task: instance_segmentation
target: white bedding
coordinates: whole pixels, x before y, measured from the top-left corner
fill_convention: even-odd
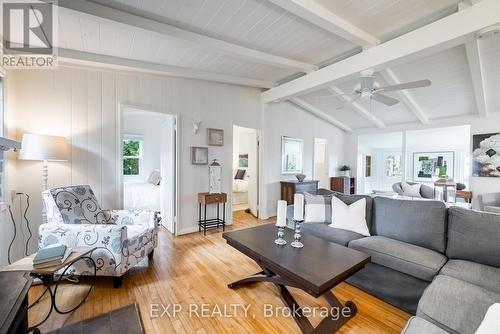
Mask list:
[[[124,209],[134,209],[153,210],[160,211],[160,191],[161,187],[152,184],[147,182],[125,182],[124,185]]]
[[[233,192],[248,192],[248,180],[234,179],[233,182]]]

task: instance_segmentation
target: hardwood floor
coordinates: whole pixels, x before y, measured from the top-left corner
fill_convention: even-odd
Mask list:
[[[62,315],[53,313],[47,322],[39,328],[44,332],[81,320],[89,318],[134,302],[138,303],[146,333],[241,333],[299,333],[299,329],[291,317],[281,316],[266,317],[265,305],[270,305],[285,312],[277,290],[273,285],[267,283],[248,286],[233,290],[226,287],[228,283],[256,272],[260,270],[254,262],[226,244],[219,231],[208,232],[206,237],[198,233],[177,237],[173,237],[162,229],[159,239],[159,245],[151,262],[145,261],[130,271],[124,278],[123,286],[118,289],[113,289],[111,278],[99,277],[95,287],[84,304],[72,314]],[[341,284],[333,290],[335,294],[341,301],[352,300],[357,304],[359,310],[357,315],[342,328],[338,333],[400,333],[410,315],[387,304],[347,284]],[[234,225],[227,229],[240,229],[271,222],[258,220],[243,212],[234,212]],[[313,307],[328,306],[323,298],[316,299],[292,287],[291,291],[301,304]],[[46,296],[30,310],[29,315],[31,325],[44,317],[48,301]],[[71,302],[79,294],[81,289],[70,288],[69,284],[58,292],[58,299],[62,304]],[[171,305],[167,315],[159,316],[165,310],[160,306],[152,311],[151,306],[158,304],[169,305],[178,304],[183,309],[175,315]],[[34,286],[30,291],[30,302],[34,301],[41,291],[41,286]],[[224,313],[224,304],[228,305],[225,313],[230,317],[218,317],[217,309]],[[317,317],[311,320],[315,326],[321,318]],[[248,308],[247,318],[243,307]]]

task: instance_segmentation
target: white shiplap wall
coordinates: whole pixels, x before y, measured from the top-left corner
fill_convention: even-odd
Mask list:
[[[262,111],[258,89],[176,78],[150,76],[82,68],[61,67],[53,71],[12,71],[8,73],[9,92],[7,113],[15,116],[15,127],[19,140],[23,133],[42,133],[65,136],[71,141],[71,160],[63,163],[49,163],[49,187],[71,184],[90,184],[104,208],[118,208],[118,201],[116,131],[120,103],[142,106],[167,113],[179,114],[179,200],[178,229],[180,233],[191,231],[196,227],[197,214],[196,193],[208,190],[208,168],[204,166],[194,166],[190,164],[190,146],[206,146],[206,127],[225,129],[225,145],[221,147],[209,147],[209,159],[218,158],[224,165],[223,171],[224,175],[223,190],[230,193],[232,174],[232,124],[260,129]],[[32,226],[37,229],[41,216],[41,201],[39,197],[41,189],[41,163],[28,161],[14,160],[17,181],[10,188],[28,193],[33,197],[29,215]],[[191,122],[193,118],[202,120],[202,127],[198,135],[193,134]],[[36,247],[33,241],[31,249]]]

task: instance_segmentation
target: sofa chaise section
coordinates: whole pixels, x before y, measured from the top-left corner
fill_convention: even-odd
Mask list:
[[[370,255],[372,263],[378,264],[397,271],[407,274],[425,281],[431,282],[446,262],[447,258],[442,254],[435,251],[411,244],[380,236],[375,236],[351,241],[349,247]]]

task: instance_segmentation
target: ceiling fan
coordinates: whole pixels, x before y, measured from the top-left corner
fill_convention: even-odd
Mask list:
[[[431,81],[427,79],[397,84],[383,87],[376,81],[372,71],[366,71],[361,73],[360,83],[355,86],[353,93],[341,94],[336,94],[316,96],[316,98],[322,98],[344,96],[355,96],[355,98],[350,100],[347,104],[337,108],[338,109],[344,108],[354,103],[360,98],[370,99],[370,107],[371,105],[371,101],[376,101],[387,106],[392,106],[400,102],[399,100],[382,93],[410,89],[426,87],[431,86]]]

